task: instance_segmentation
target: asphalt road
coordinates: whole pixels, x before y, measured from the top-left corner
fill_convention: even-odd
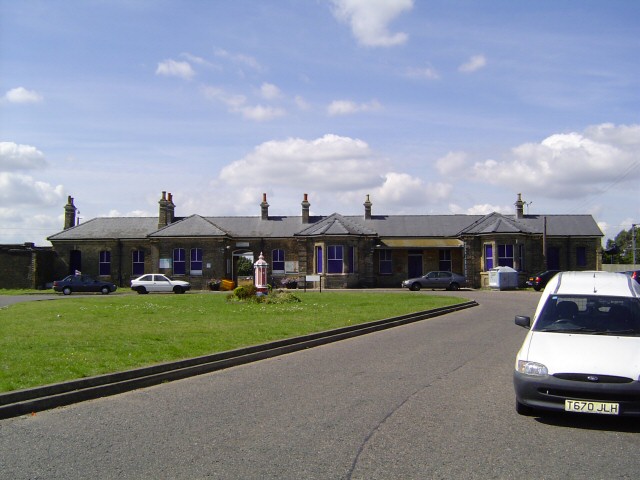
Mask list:
[[[0,421],[0,479],[52,478],[69,479],[159,478],[164,479],[448,479],[452,478],[591,479],[638,478],[640,470],[640,422],[588,416],[520,417],[515,412],[511,379],[514,357],[527,331],[513,324],[514,314],[532,314],[540,294],[533,292],[458,292],[479,302],[480,306],[421,322],[222,371],[24,417]],[[432,295],[424,290],[415,295]]]

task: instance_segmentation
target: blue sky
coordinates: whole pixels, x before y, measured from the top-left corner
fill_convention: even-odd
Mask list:
[[[0,243],[34,242],[46,246],[46,237],[61,230],[67,195],[74,197],[82,221],[99,216],[156,216],[161,191],[172,192],[178,215],[259,215],[262,194],[266,192],[272,215],[299,215],[304,192],[309,194],[312,215],[361,214],[367,193],[377,214],[513,213],[517,194],[521,192],[531,214],[592,214],[608,238],[640,221],[637,193],[640,177],[640,2],[630,0],[584,1],[275,0],[194,1],[0,0]]]

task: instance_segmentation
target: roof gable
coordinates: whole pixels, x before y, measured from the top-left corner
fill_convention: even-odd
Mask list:
[[[376,232],[367,228],[359,223],[346,218],[339,214],[335,213],[323,219],[322,219],[297,233],[296,235],[301,236],[339,235],[376,235]]]
[[[462,234],[494,234],[507,233],[511,234],[518,233],[530,233],[530,230],[523,225],[518,223],[512,219],[501,214],[494,212],[493,213],[486,215],[471,225],[467,228],[463,230]]]
[[[168,225],[149,235],[151,237],[199,237],[203,236],[210,237],[218,237],[227,235],[227,233],[210,220],[199,215],[196,214]]]

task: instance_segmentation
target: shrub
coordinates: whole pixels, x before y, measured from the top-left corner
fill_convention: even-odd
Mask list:
[[[293,294],[282,290],[276,290],[271,294],[264,296],[260,297],[263,303],[272,304],[297,303],[301,302],[300,298]]]
[[[237,287],[233,290],[233,296],[241,300],[245,300],[256,296],[257,290],[256,286],[252,284],[250,285],[244,285]]]

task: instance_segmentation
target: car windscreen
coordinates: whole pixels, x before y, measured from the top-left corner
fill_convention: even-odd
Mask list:
[[[550,295],[532,329],[533,331],[568,333],[577,333],[601,335],[640,336],[640,299],[634,298],[591,295]]]

